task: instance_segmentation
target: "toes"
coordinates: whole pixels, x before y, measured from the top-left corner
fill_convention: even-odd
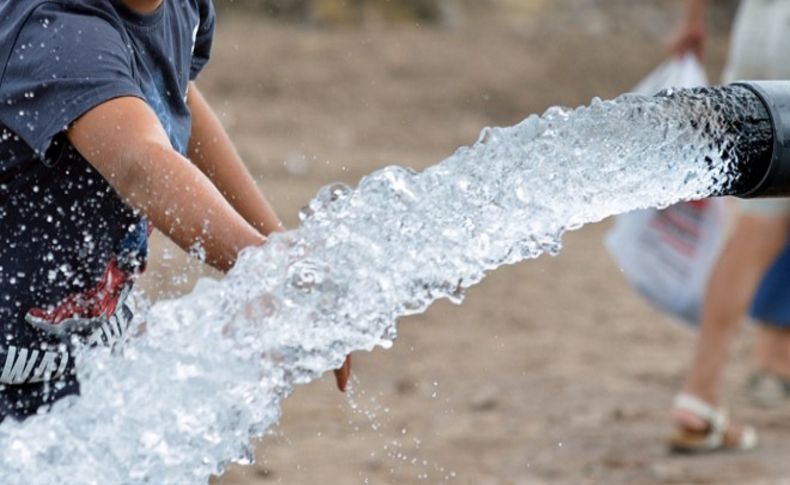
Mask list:
[[[695,414],[683,409],[679,409],[675,408],[672,413],[673,420],[677,426],[685,430],[696,432],[702,432],[707,431],[710,427],[709,423]]]

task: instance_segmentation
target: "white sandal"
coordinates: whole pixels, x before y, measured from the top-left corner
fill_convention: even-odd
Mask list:
[[[718,451],[749,451],[755,449],[758,443],[757,434],[754,428],[749,426],[743,426],[739,438],[735,440],[728,436],[731,426],[726,410],[721,408],[715,408],[697,397],[685,393],[677,396],[674,401],[674,407],[692,414],[708,424],[707,428],[702,431],[680,430],[669,441],[670,451],[677,453],[704,453]]]

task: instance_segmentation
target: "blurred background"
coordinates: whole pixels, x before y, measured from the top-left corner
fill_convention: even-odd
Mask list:
[[[329,378],[298,389],[285,405],[281,424],[258,444],[256,464],[233,467],[214,483],[223,485],[353,483],[573,484],[790,483],[790,423],[785,412],[754,409],[737,394],[749,370],[748,329],[728,374],[728,392],[739,418],[757,425],[764,443],[759,452],[680,459],[667,454],[664,442],[672,430],[668,410],[690,358],[694,334],[650,309],[626,284],[600,244],[609,225],[604,222],[569,235],[563,253],[499,270],[470,292],[462,307],[440,302],[426,314],[402,320],[394,349],[355,356],[355,380],[349,397],[338,394]],[[552,105],[585,105],[594,96],[609,98],[628,90],[665,58],[665,43],[680,13],[681,0],[217,0],[219,23],[213,59],[199,84],[222,117],[255,177],[288,225],[297,225],[297,213],[321,186],[338,180],[352,185],[372,170],[395,163],[421,169],[442,160],[460,145],[472,143],[483,126],[513,124]],[[173,296],[190,289],[197,277],[210,273],[157,235],[154,260],[142,286],[151,298]],[[717,1],[706,64],[714,82],[723,66],[735,1]]]

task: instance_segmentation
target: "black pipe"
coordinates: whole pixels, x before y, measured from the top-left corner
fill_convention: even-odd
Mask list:
[[[664,91],[656,96],[667,98],[686,107],[692,127],[709,139],[707,149],[717,154],[720,159],[727,163],[728,171],[725,175],[726,180],[720,180],[722,187],[712,195],[723,196],[727,195],[748,198],[790,197],[790,81],[745,81],[729,85]],[[719,160],[705,159],[711,169],[721,169]]]
[[[790,163],[777,140],[782,140],[782,103],[773,100],[782,99],[785,92],[790,96],[790,83],[774,86],[755,82],[687,89],[672,89],[661,92],[656,96],[682,108],[686,115],[681,124],[687,122],[705,144],[701,148],[708,153],[701,161],[712,171],[719,173],[718,187],[712,196],[735,196],[743,198],[790,195]],[[789,122],[790,116],[784,116]]]
[[[733,194],[743,198],[762,197],[785,197],[790,196],[790,81],[747,81],[733,84],[732,87],[743,87],[754,93],[768,114],[771,127],[770,156],[747,157],[746,163],[752,164],[756,175],[761,173],[762,177],[753,177],[746,181],[738,193]],[[762,143],[761,137],[753,141],[744,140],[747,144]],[[753,147],[752,152],[765,151]]]
[[[657,96],[679,106],[683,106],[691,128],[699,132],[703,140],[708,139],[705,149],[717,155],[703,159],[710,169],[718,172],[722,170],[722,160],[726,165],[726,171],[717,182],[721,185],[712,195],[746,198],[790,196],[790,82],[777,81],[773,82],[747,81],[724,86],[717,86],[687,89],[672,89],[661,92]]]

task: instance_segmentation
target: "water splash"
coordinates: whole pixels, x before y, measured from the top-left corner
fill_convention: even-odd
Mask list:
[[[751,121],[767,118],[739,91],[720,93],[702,90],[654,98],[630,96],[573,110],[552,108],[542,117],[533,116],[514,127],[486,129],[478,142],[421,173],[397,167],[386,168],[363,179],[355,190],[339,185],[324,188],[303,212],[300,229],[274,237],[265,247],[246,251],[223,281],[201,280],[190,295],[158,303],[144,313],[145,331],[115,351],[93,349],[78,360],[83,396],[58,402],[50,412],[21,423],[7,422],[0,426],[0,472],[4,484],[69,483],[201,483],[228,462],[251,459],[250,438],[262,435],[279,417],[280,403],[296,384],[305,383],[340,364],[347,353],[392,344],[396,317],[422,312],[438,297],[460,302],[464,291],[498,266],[559,251],[563,232],[629,210],[699,198],[725,191],[734,182],[738,140]],[[721,111],[714,102],[728,95],[733,112]]]

